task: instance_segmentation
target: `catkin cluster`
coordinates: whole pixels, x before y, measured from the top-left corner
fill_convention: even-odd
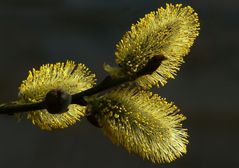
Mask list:
[[[109,139],[114,143],[123,147],[130,152],[137,154],[142,157],[156,163],[171,162],[186,152],[187,139],[188,135],[186,129],[182,127],[182,121],[186,118],[173,103],[167,101],[156,94],[154,94],[149,90],[154,86],[161,86],[165,85],[168,79],[174,77],[179,69],[199,33],[199,27],[198,16],[190,6],[185,7],[180,4],[166,4],[166,8],[160,8],[156,11],[147,14],[136,23],[132,25],[130,30],[126,33],[116,46],[115,59],[117,67],[113,67],[104,64],[104,68],[113,79],[135,76],[138,72],[142,70],[153,57],[158,56],[162,56],[165,58],[157,69],[153,73],[140,76],[135,80],[116,87],[107,92],[101,93],[91,96],[85,98],[87,105],[83,106],[75,104],[71,104],[67,112],[59,114],[51,114],[46,110],[31,111],[25,115],[31,122],[44,130],[50,130],[60,128],[65,128],[80,120],[84,116],[91,115]],[[95,86],[96,80],[95,74],[90,71],[84,64],[77,64],[72,61],[68,61],[65,63],[47,64],[42,66],[39,70],[31,70],[27,79],[23,81],[19,89],[19,104],[24,103],[33,103],[42,101],[50,90],[55,89],[61,89],[71,94],[79,93]]]

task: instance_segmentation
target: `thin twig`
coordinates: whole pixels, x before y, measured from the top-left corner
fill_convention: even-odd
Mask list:
[[[81,105],[86,107],[87,103],[84,99],[84,97],[93,95],[120,85],[127,82],[133,81],[140,77],[144,75],[151,74],[157,69],[165,58],[166,57],[160,56],[154,56],[145,66],[145,67],[138,72],[133,76],[127,76],[119,78],[112,78],[111,76],[107,76],[104,80],[94,87],[91,88],[82,92],[71,95],[71,103],[69,104],[76,104]],[[18,104],[10,103],[2,105],[0,105],[0,114],[9,114],[20,113],[38,110],[45,109],[47,109],[47,105],[46,100],[36,103]]]

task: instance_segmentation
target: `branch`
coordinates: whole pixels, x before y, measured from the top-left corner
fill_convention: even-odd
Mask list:
[[[161,64],[164,59],[165,61],[165,57],[161,56],[154,56],[153,58],[148,61],[144,68],[139,71],[133,76],[127,76],[119,78],[112,78],[111,76],[107,76],[104,80],[94,87],[91,88],[82,92],[76,94],[70,95],[64,91],[55,89],[48,92],[44,100],[40,102],[36,103],[26,104],[16,104],[10,103],[2,105],[0,105],[0,114],[9,114],[20,113],[38,110],[45,109],[47,109],[49,113],[55,114],[65,112],[69,109],[67,109],[68,105],[72,104],[76,104],[81,105],[86,107],[87,103],[84,99],[85,96],[89,96],[93,95],[120,85],[127,82],[134,81],[138,78],[144,75],[148,75],[153,73]]]
[[[8,114],[10,115],[14,113],[18,113],[30,111],[43,109],[47,108],[46,107],[44,100],[43,102],[36,103],[22,104],[22,105],[10,103],[1,105],[0,108],[0,114]]]

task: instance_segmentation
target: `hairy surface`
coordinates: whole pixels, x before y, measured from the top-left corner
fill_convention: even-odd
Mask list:
[[[116,62],[120,67],[111,67],[108,65],[105,66],[105,70],[115,77],[125,75],[133,75],[143,68],[151,58],[158,55],[162,55],[166,58],[155,72],[151,75],[147,75],[140,78],[136,81],[139,85],[145,88],[150,88],[154,85],[158,86],[166,84],[168,78],[174,78],[180,66],[183,62],[183,57],[189,53],[190,48],[193,44],[195,39],[199,34],[199,27],[198,16],[190,6],[183,7],[181,4],[171,5],[173,4],[166,4],[166,8],[159,8],[157,11],[147,14],[135,24],[131,25],[131,30],[127,32],[116,46],[116,50],[115,54]]]
[[[47,64],[40,67],[39,71],[34,69],[29,72],[28,78],[23,82],[19,88],[19,96],[20,98],[19,103],[33,103],[43,101],[46,95],[50,90],[55,89],[61,89],[65,91],[70,94],[78,93],[87,89],[91,88],[95,83],[95,75],[89,71],[89,69],[83,64],[76,64],[72,61],[68,61],[65,63]],[[57,128],[64,128],[75,123],[78,120],[85,114],[85,107],[78,105],[70,105],[68,111],[64,113],[60,114],[51,114],[46,111],[48,110],[40,110],[34,111],[27,113],[27,118],[33,121],[31,122],[38,126],[42,129],[47,130],[51,130]]]
[[[102,128],[105,134],[110,138],[113,143],[121,145],[127,150],[137,154],[144,158],[157,163],[170,162],[181,156],[184,153],[186,153],[186,145],[188,142],[187,137],[188,137],[186,129],[182,128],[182,122],[185,118],[179,111],[173,103],[169,103],[164,99],[159,96],[148,91],[142,91],[135,89],[123,88],[112,91],[107,94],[97,98],[93,101],[91,103],[88,110],[92,112]]]

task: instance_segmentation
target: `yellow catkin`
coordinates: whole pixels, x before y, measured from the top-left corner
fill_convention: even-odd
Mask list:
[[[34,69],[30,71],[27,79],[23,81],[19,89],[19,95],[20,99],[18,103],[33,103],[38,102],[43,100],[48,92],[53,89],[61,89],[71,94],[78,93],[87,89],[91,88],[95,83],[95,75],[83,64],[76,64],[72,61],[68,61],[65,63],[48,64],[41,66],[39,70]],[[38,126],[44,130],[50,130],[58,128],[65,128],[73,124],[83,116],[84,116],[86,108],[82,106],[78,105],[70,105],[68,112],[60,114],[51,114],[46,111],[48,110],[40,110],[34,111],[27,113],[27,118],[31,120],[33,124]]]
[[[154,85],[159,86],[159,84],[164,85],[169,78],[174,78],[180,66],[183,62],[183,57],[188,54],[190,48],[193,44],[195,39],[199,34],[199,25],[198,16],[190,6],[183,7],[182,4],[166,4],[166,8],[159,8],[157,11],[147,14],[135,24],[131,25],[131,30],[126,33],[116,46],[116,50],[115,54],[116,62],[120,68],[111,68],[109,65],[105,66],[105,70],[109,72],[113,76],[119,76],[123,74],[128,75],[132,75],[142,69],[153,56],[161,55],[166,58],[158,69],[151,75],[147,75],[142,77],[137,80],[138,84],[146,88],[150,88]]]
[[[188,134],[186,129],[182,128],[182,122],[185,118],[179,111],[176,106],[171,103],[166,102],[166,100],[148,91],[125,88],[120,88],[100,97],[91,100],[89,107],[89,111],[94,111],[95,117],[103,128],[104,133],[110,138],[112,142],[122,146],[131,153],[135,153],[144,158],[156,163],[170,162],[181,156],[184,153],[186,153],[186,147]]]

